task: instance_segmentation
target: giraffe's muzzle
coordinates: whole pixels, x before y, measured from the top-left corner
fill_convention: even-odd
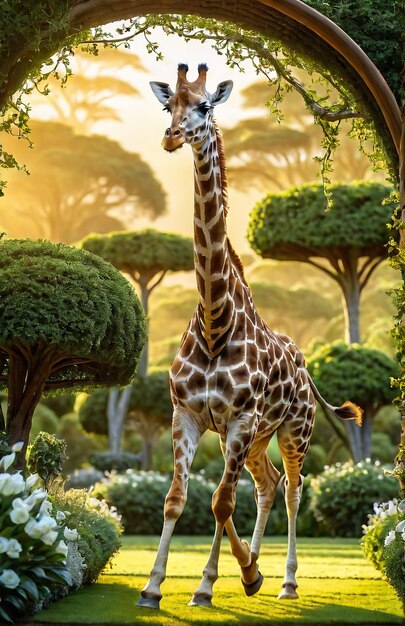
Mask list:
[[[185,135],[183,130],[177,127],[172,128],[167,128],[164,136],[162,141],[162,145],[165,150],[171,152],[177,149],[183,145],[185,141]]]

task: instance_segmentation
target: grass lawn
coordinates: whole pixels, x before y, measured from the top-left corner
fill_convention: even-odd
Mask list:
[[[224,539],[221,553],[219,578],[214,588],[213,608],[188,607],[187,603],[199,583],[202,570],[208,557],[211,538],[204,537],[177,537],[173,539],[166,579],[162,586],[163,597],[160,611],[136,608],[140,590],[147,580],[154,559],[158,542],[158,537],[124,537],[123,546],[112,567],[100,578],[98,583],[75,593],[35,615],[35,623],[84,624],[160,624],[164,625],[241,624],[334,624],[403,624],[401,605],[391,588],[368,563],[363,556],[357,540],[343,539],[300,539],[298,551],[299,568],[298,577],[300,600],[278,602],[277,597],[283,579],[286,550],[286,538],[266,538],[259,562],[261,571],[265,578],[262,588],[256,596],[246,598],[239,577],[239,567],[230,552],[228,541]]]

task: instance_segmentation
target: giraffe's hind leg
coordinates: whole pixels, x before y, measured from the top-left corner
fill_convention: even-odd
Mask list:
[[[277,432],[280,451],[282,456],[285,473],[284,487],[288,521],[288,548],[286,566],[286,571],[281,591],[278,597],[280,599],[295,599],[299,597],[297,591],[296,571],[298,567],[296,548],[296,522],[299,508],[303,482],[303,477],[300,473],[309,444],[309,440],[313,423],[313,411],[309,411],[306,415],[287,420],[280,426]]]
[[[169,549],[174,527],[184,508],[187,495],[187,488],[191,463],[194,457],[201,434],[194,422],[187,415],[174,412],[172,431],[174,458],[174,472],[172,484],[166,496],[164,512],[164,523],[156,559],[150,574],[149,580],[142,590],[137,606],[158,609],[162,596],[160,587],[165,578]]]
[[[241,567],[242,579],[246,595],[252,595],[258,591],[262,585],[257,583],[258,575],[262,581],[263,578],[258,570],[258,560],[265,529],[271,508],[273,504],[277,485],[280,478],[280,473],[271,462],[267,454],[267,448],[271,437],[267,437],[261,440],[257,441],[253,444],[246,462],[246,467],[254,479],[255,485],[255,492],[257,507],[257,516],[250,549],[250,564],[246,567]]]

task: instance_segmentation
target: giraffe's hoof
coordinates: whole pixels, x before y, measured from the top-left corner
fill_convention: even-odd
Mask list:
[[[279,595],[278,594],[278,599],[283,600],[299,599],[299,596],[294,585],[288,584],[286,584],[282,589]]]
[[[212,603],[211,599],[208,595],[202,594],[196,594],[198,593],[194,594],[192,598],[188,604],[188,606],[197,606],[208,607],[212,608]]]
[[[159,609],[160,607],[160,600],[159,598],[155,596],[151,596],[147,597],[146,595],[141,595],[137,603],[138,608],[139,607],[143,607],[153,609]]]
[[[245,592],[246,596],[252,596],[257,593],[260,589],[262,585],[264,578],[262,574],[258,570],[258,578],[252,583],[248,584],[243,581],[243,579],[241,579]]]

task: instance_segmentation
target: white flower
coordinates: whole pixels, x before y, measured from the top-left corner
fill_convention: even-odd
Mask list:
[[[30,519],[27,523],[24,529],[26,534],[33,538],[40,538],[43,533],[42,529],[39,527],[38,522],[34,519]]]
[[[57,511],[56,516],[57,521],[59,521],[60,522],[65,520],[66,518],[66,517],[65,513],[61,511]]]
[[[47,515],[43,515],[38,521],[38,528],[40,528],[42,532],[42,534],[45,534],[54,529],[57,525],[57,523],[55,519]]]
[[[19,558],[19,555],[22,550],[22,547],[20,543],[15,539],[10,539],[9,542],[8,546],[7,555],[11,558]]]
[[[36,484],[39,479],[39,476],[36,472],[35,474],[29,475],[26,480],[26,485],[28,490],[31,490],[34,485]]]
[[[55,549],[56,552],[63,555],[65,557],[67,556],[68,552],[68,548],[65,542],[66,541],[61,540],[58,544]]]
[[[41,541],[47,545],[51,545],[56,541],[58,534],[56,531],[51,530],[46,533],[40,537]]]
[[[387,510],[387,514],[389,515],[393,515],[397,513],[397,504],[396,500],[392,501],[389,501]]]
[[[8,549],[9,540],[5,537],[0,537],[0,554],[1,554],[5,553]]]
[[[46,498],[47,498],[47,493],[44,489],[40,488],[42,489],[37,489],[33,491],[30,495],[25,501],[31,508],[37,504],[41,502]]]
[[[40,509],[40,513],[43,514],[49,515],[52,511],[52,505],[50,501],[46,499],[42,502]]]
[[[393,530],[391,530],[386,537],[384,542],[384,546],[387,546],[391,544],[395,539],[395,531]]]
[[[21,441],[16,443],[11,448],[13,452],[17,452],[16,453],[21,451],[24,445],[24,442]]]
[[[27,508],[17,507],[11,511],[9,515],[11,520],[14,524],[23,524],[27,522],[30,516]]]
[[[64,538],[69,541],[76,541],[78,538],[78,534],[77,529],[73,529],[66,527],[64,530]]]
[[[0,494],[7,496],[16,495],[24,491],[25,485],[25,481],[20,473],[13,474],[3,473],[0,476]]]
[[[374,503],[373,506],[374,511],[377,516],[380,515],[383,511],[383,509],[377,504],[379,503]]]
[[[405,531],[403,532],[402,532],[401,536],[404,542],[405,540]]]
[[[14,452],[10,454],[5,456],[1,459],[0,464],[6,473],[9,468],[14,462],[16,456]]]
[[[405,499],[403,499],[398,505],[398,511],[401,513],[405,513]]]
[[[395,531],[401,533],[405,530],[405,520],[402,521],[397,524]]]
[[[20,578],[19,577],[13,570],[9,569],[4,569],[1,575],[0,576],[0,583],[5,587],[11,589],[13,589],[17,588],[20,582]]]

